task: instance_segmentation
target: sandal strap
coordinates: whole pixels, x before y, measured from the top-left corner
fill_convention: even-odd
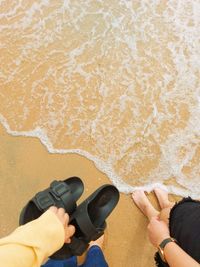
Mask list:
[[[76,208],[76,204],[69,186],[64,182],[58,181],[54,181],[50,184],[50,188],[36,194],[34,198],[32,200],[35,204],[39,210],[44,211],[48,209],[49,207],[54,206],[58,206],[63,208],[67,211],[66,212],[70,213]]]
[[[53,181],[50,185],[51,192],[56,199],[59,200],[61,199],[63,203],[64,207],[68,213],[71,213],[76,207],[76,203],[74,199],[71,191],[69,186],[64,182],[60,181]]]
[[[81,256],[86,249],[88,248],[89,244],[84,241],[84,240],[74,237],[73,236],[71,242],[68,246],[72,255]]]
[[[88,207],[84,206],[80,209],[81,204],[79,207],[79,210],[76,210],[74,214],[72,216],[70,220],[72,223],[73,225],[73,219],[75,219],[75,225],[77,224],[83,235],[82,239],[83,238],[85,242],[90,242],[91,240],[95,240],[100,236],[101,236],[104,231],[106,227],[106,221],[103,226],[98,228],[94,226],[88,214],[87,208]]]
[[[97,234],[97,230],[96,229],[92,223],[88,215],[89,214],[85,214],[76,218],[77,222],[77,223],[87,240],[91,240],[92,237]]]
[[[39,210],[44,211],[42,210],[46,210],[51,206],[55,206],[55,202],[53,198],[50,194],[49,192],[41,192],[37,193],[32,201],[33,201]]]

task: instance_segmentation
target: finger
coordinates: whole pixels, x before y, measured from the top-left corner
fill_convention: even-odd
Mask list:
[[[70,243],[71,241],[70,237],[72,237],[75,232],[75,227],[73,225],[69,225],[65,230],[65,243]]]
[[[58,208],[58,215],[62,217],[64,217],[65,211],[63,208]]]
[[[63,208],[59,208],[57,212],[57,216],[59,220],[60,220],[63,225],[64,227],[65,225],[65,218],[64,220],[65,210]]]
[[[69,217],[68,213],[65,213],[64,216],[64,218],[66,225],[67,226],[69,222]]]
[[[57,207],[53,206],[52,206],[48,209],[51,211],[55,213],[57,213],[57,209],[58,211]]]
[[[68,237],[70,237],[74,235],[75,231],[75,227],[73,225],[69,225],[68,228]]]
[[[71,239],[69,238],[68,237],[65,241],[65,243],[71,243]]]

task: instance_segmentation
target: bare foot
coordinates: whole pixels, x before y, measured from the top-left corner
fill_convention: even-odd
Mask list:
[[[152,205],[145,194],[144,191],[138,191],[140,190],[133,192],[132,196],[133,200],[137,206],[146,217],[150,220],[152,217],[160,215],[159,214],[159,213]]]
[[[161,208],[162,209],[163,209],[173,206],[174,203],[169,201],[168,196],[168,192],[167,192],[164,190],[159,188],[155,188],[154,191],[157,198],[160,206]]]
[[[102,249],[103,248],[104,240],[104,235],[101,236],[101,237],[94,241],[91,241],[89,245],[89,248],[96,245],[97,246],[98,246]]]

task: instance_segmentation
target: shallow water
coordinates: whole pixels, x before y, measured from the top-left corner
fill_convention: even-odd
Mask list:
[[[189,194],[197,198],[200,193],[200,81],[200,0],[173,1],[121,0],[90,0],[78,1],[74,0],[8,1],[0,0],[0,86],[0,120],[10,134],[16,135],[37,136],[51,153],[79,153],[94,161],[98,169],[106,173],[121,192],[127,193],[139,188],[150,190],[156,185],[165,185],[170,192],[185,196]]]

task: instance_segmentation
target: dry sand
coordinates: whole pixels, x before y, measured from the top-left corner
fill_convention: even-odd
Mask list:
[[[38,191],[47,187],[53,179],[63,179],[72,176],[78,176],[83,179],[85,186],[85,191],[79,202],[85,198],[99,186],[106,183],[110,183],[110,180],[102,173],[97,170],[92,162],[83,157],[73,154],[50,154],[37,138],[17,137],[11,136],[7,134],[4,128],[0,125],[0,175],[1,179],[0,188],[1,195],[0,196],[0,219],[1,223],[0,232],[1,237],[9,233],[18,226],[18,219],[20,211],[27,201]],[[154,267],[153,255],[155,250],[149,242],[146,231],[147,221],[133,204],[130,195],[121,194],[119,204],[107,220],[108,225],[106,233],[104,250],[106,258],[110,267]],[[150,198],[158,208],[157,204],[153,194],[150,194]]]

